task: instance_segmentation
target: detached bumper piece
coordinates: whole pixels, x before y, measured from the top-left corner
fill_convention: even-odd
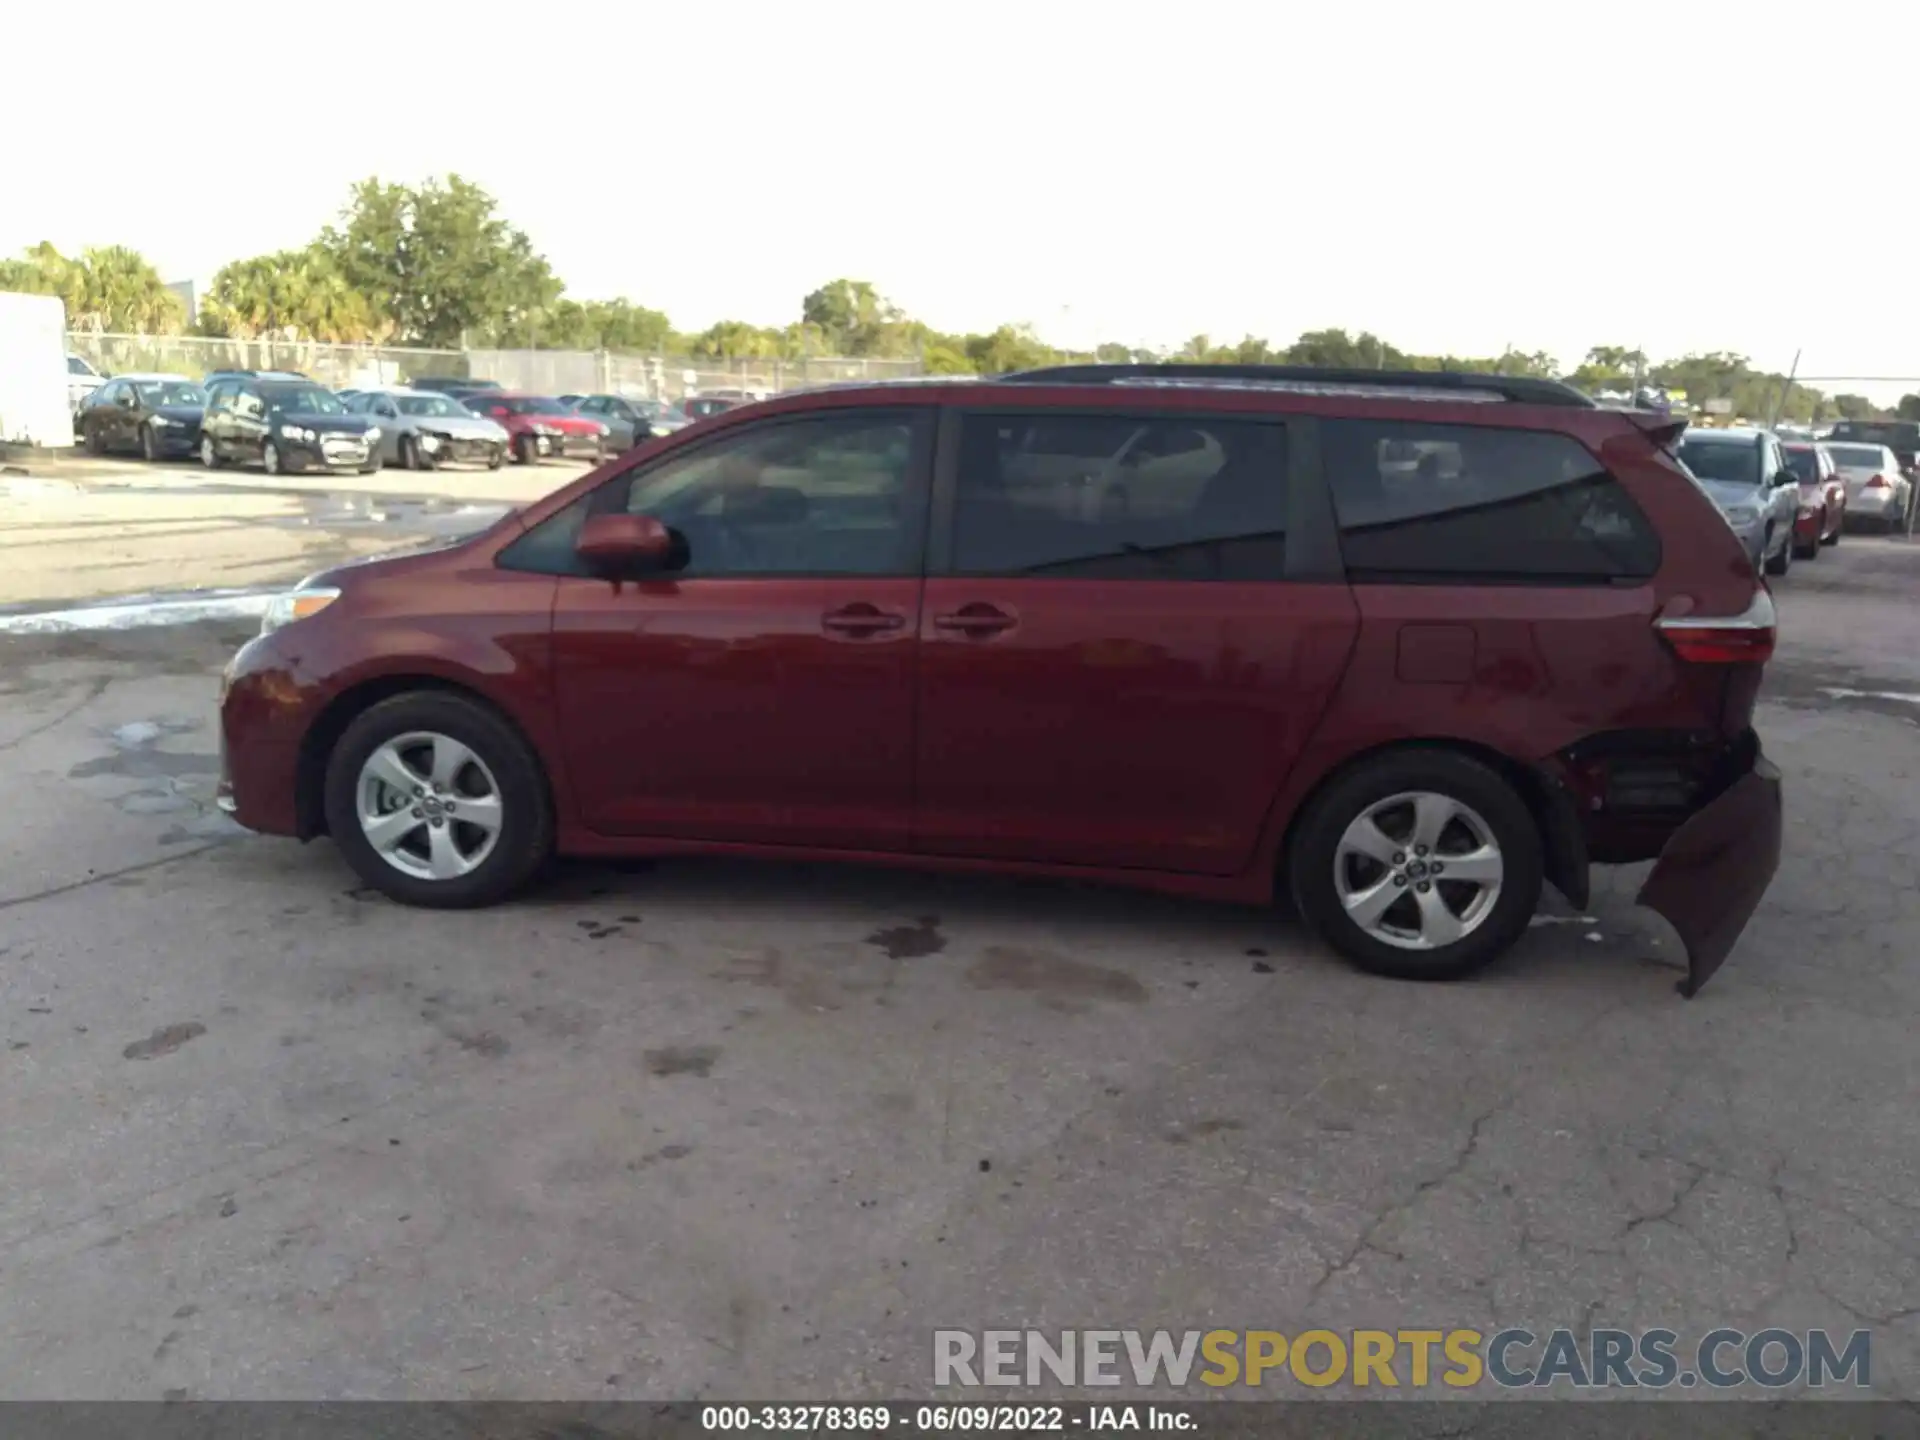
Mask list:
[[[1677,932],[1687,952],[1688,974],[1677,986],[1680,994],[1691,999],[1724,962],[1744,930],[1778,869],[1784,828],[1781,773],[1759,751],[1757,739],[1749,732],[1735,751],[1723,788],[1671,836],[1635,901],[1665,918]]]

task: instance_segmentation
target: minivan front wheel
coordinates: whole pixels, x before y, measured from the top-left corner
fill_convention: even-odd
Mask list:
[[[553,822],[547,789],[538,757],[511,726],[487,707],[459,695],[430,691],[398,695],[370,707],[349,725],[330,756],[325,783],[326,814],[331,835],[361,879],[402,903],[437,908],[473,908],[504,899],[533,876],[552,848]]]
[[[1539,830],[1524,800],[1505,779],[1480,761],[1449,750],[1407,750],[1365,761],[1311,800],[1291,846],[1288,879],[1296,905],[1311,927],[1360,968],[1395,978],[1450,981],[1469,974],[1496,958],[1520,936],[1537,906],[1544,874]]]

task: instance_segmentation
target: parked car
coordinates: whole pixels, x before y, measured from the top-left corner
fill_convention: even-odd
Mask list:
[[[183,375],[154,373],[119,375],[98,387],[83,404],[75,422],[80,442],[90,453],[132,452],[141,454],[147,461],[190,457],[198,451],[206,394],[198,385]]]
[[[657,435],[670,433],[691,423],[686,417],[673,415],[660,401],[609,394],[595,394],[575,397],[568,404],[576,413],[601,422],[608,426],[608,447],[616,452],[630,449]]]
[[[365,417],[351,414],[335,394],[310,381],[260,378],[224,378],[208,387],[200,447],[201,462],[210,469],[230,464],[257,464],[270,475],[314,470],[374,472],[381,468],[380,429]]]
[[[68,353],[66,357],[69,402],[77,414],[80,405],[103,383],[105,377],[88,361],[79,355]]]
[[[1789,467],[1780,441],[1769,431],[1748,426],[1713,429],[1689,429],[1678,446],[1678,458],[1708,492],[1741,539],[1751,559],[1770,574],[1783,576],[1789,572],[1794,553],[1793,538],[1799,503],[1799,480]]]
[[[605,457],[608,444],[608,427],[600,421],[576,414],[554,397],[496,390],[464,396],[464,402],[473,413],[495,420],[507,431],[512,457],[519,464],[533,463],[545,457],[587,453],[597,460]]]
[[[1841,420],[1834,425],[1830,439],[1840,442],[1885,446],[1894,452],[1901,470],[1910,479],[1920,479],[1920,421],[1906,420]]]
[[[460,399],[477,392],[497,392],[502,388],[498,382],[491,379],[427,376],[411,379],[408,387],[418,391],[431,391],[451,395]]]
[[[509,434],[498,422],[475,413],[456,399],[443,393],[396,388],[358,392],[346,405],[351,412],[368,416],[380,427],[379,448],[383,461],[415,470],[432,469],[442,463],[468,461],[499,469],[507,456]]]
[[[725,412],[768,397],[767,392],[746,390],[718,390],[685,397],[680,408],[689,422]]]
[[[1826,442],[1846,491],[1848,510],[1862,521],[1871,521],[1884,532],[1909,531],[1913,510],[1915,481],[1902,470],[1897,453],[1885,445],[1835,441]]]
[[[1826,445],[1815,443],[1789,444],[1784,446],[1787,462],[1799,482],[1800,494],[1794,530],[1795,553],[1798,558],[1817,559],[1821,547],[1839,543],[1844,529],[1847,495],[1831,452]]]
[[[968,384],[852,387],[786,396],[665,438],[446,548],[336,567],[283,595],[225,673],[220,804],[252,830],[308,838],[328,833],[367,883],[408,904],[460,908],[495,902],[530,880],[550,853],[876,857],[924,867],[1075,876],[1250,903],[1289,893],[1311,926],[1363,968],[1440,980],[1476,970],[1525,933],[1545,880],[1583,907],[1590,865],[1658,860],[1638,894],[1685,942],[1690,995],[1720,966],[1772,878],[1783,837],[1780,780],[1752,731],[1753,705],[1775,637],[1774,603],[1736,536],[1670,453],[1679,421],[1599,407],[1558,382],[1492,376],[1172,365],[1063,367]],[[1208,444],[1147,447],[1191,457],[1150,482],[1128,479],[1129,504],[1087,508],[1058,476],[1010,485],[1006,464],[1035,428],[1076,418],[1089,464],[1115,454],[1138,429],[1204,433]],[[1380,461],[1392,441],[1449,452],[1448,478],[1389,476]]]

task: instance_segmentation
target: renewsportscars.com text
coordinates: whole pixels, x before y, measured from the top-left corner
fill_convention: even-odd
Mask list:
[[[1257,1387],[1293,1383],[1309,1387],[1468,1388],[1489,1385],[1505,1389],[1625,1389],[1871,1386],[1871,1332],[1851,1332],[1715,1329],[1689,1342],[1668,1328],[1637,1331],[1597,1328],[1584,1335],[1563,1327],[1543,1334],[1516,1328],[1492,1333],[1461,1329],[1246,1331],[1030,1330],[935,1330],[933,1384],[938,1387],[1076,1386]]]

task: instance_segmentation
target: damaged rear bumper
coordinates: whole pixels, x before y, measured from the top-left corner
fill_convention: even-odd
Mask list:
[[[1745,928],[1777,871],[1784,832],[1781,772],[1760,753],[1757,739],[1748,731],[1717,794],[1673,833],[1635,900],[1671,923],[1687,951],[1688,975],[1676,988],[1690,999],[1722,965]]]

